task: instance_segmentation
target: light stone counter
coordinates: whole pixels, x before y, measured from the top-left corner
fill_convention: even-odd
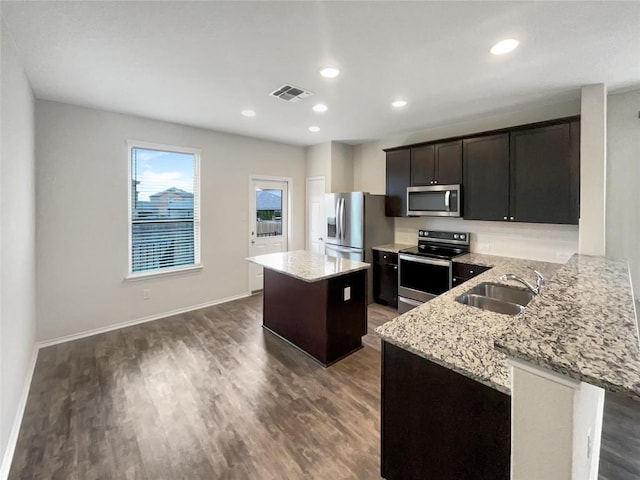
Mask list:
[[[602,257],[575,255],[555,275],[537,301],[531,303],[520,316],[520,320],[496,339],[497,348],[513,357],[602,388],[606,390],[622,392],[631,397],[640,398],[640,350],[637,321],[627,262]]]
[[[513,273],[531,281],[536,277],[532,269],[537,269],[548,279],[560,268],[560,264],[486,255],[468,254],[456,258],[455,261],[493,267],[489,270],[473,278],[453,289],[377,328],[376,331],[382,339],[505,393],[510,394],[510,378],[506,355],[494,348],[494,341],[512,328],[514,324],[520,320],[520,315],[514,316],[495,313],[459,303],[454,298],[484,281],[501,283],[499,277],[505,273]],[[534,298],[530,305],[539,300]]]
[[[400,250],[415,247],[415,245],[401,244],[391,243],[393,244],[386,244],[372,247],[373,250],[386,251],[384,252],[398,253]]]
[[[506,393],[510,393],[510,378],[506,354],[612,391],[622,391],[631,396],[640,396],[640,347],[632,292],[626,263],[605,258],[576,255],[565,265],[471,253],[458,257],[453,261],[494,267],[482,274],[379,327],[375,330],[384,340]],[[542,272],[547,282],[542,294],[534,298],[521,314],[513,316],[490,312],[456,302],[455,297],[484,281],[503,283],[498,278],[505,273],[513,273],[535,284],[534,268]],[[517,282],[511,281],[512,286],[522,286]]]
[[[304,250],[267,254],[247,258],[248,261],[266,268],[277,271],[301,280],[308,282],[313,282],[369,268],[371,264],[344,259],[341,259],[311,252]]]

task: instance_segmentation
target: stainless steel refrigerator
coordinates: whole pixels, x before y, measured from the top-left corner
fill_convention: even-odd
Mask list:
[[[394,228],[393,217],[385,217],[385,196],[361,192],[325,194],[325,206],[327,229],[327,234],[325,244],[325,255],[372,263],[372,247],[388,243],[393,243],[394,237]],[[371,291],[372,287],[372,268],[370,268],[368,277],[369,291],[369,301],[372,301]]]

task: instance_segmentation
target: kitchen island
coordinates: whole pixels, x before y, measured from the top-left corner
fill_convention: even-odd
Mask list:
[[[633,299],[626,264],[612,259],[577,255],[564,265],[468,253],[454,260],[493,268],[433,300],[383,325],[376,330],[383,340],[382,417],[382,474],[388,480],[417,478],[431,471],[438,478],[504,478],[595,478],[599,445],[604,388],[640,399],[640,351]],[[483,281],[502,283],[501,274],[512,273],[532,281],[534,268],[542,272],[548,281],[544,290],[518,315],[504,315],[458,303],[455,298]],[[404,375],[405,388],[401,395],[393,392],[396,374]]]
[[[263,327],[304,352],[324,366],[328,366],[362,347],[361,338],[367,333],[367,269],[371,266],[366,263],[331,257],[306,251],[293,251],[249,257],[248,261],[264,267]]]

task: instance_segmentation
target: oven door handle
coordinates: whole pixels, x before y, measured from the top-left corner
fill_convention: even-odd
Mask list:
[[[406,261],[426,264],[447,267],[451,267],[451,261],[447,260],[434,259],[414,256],[412,255],[405,255],[401,254],[399,257],[399,261]]]

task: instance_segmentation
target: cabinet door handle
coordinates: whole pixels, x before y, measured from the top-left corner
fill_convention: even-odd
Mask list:
[[[504,216],[503,219],[506,220],[509,218],[506,216]]]
[[[394,270],[397,270],[398,268],[397,264],[395,267],[394,265]]]
[[[514,217],[512,216],[511,215],[510,220],[514,220]]]
[[[385,255],[383,255],[383,259],[386,259],[388,257]]]
[[[470,270],[469,273],[472,274],[475,272],[472,270]]]

